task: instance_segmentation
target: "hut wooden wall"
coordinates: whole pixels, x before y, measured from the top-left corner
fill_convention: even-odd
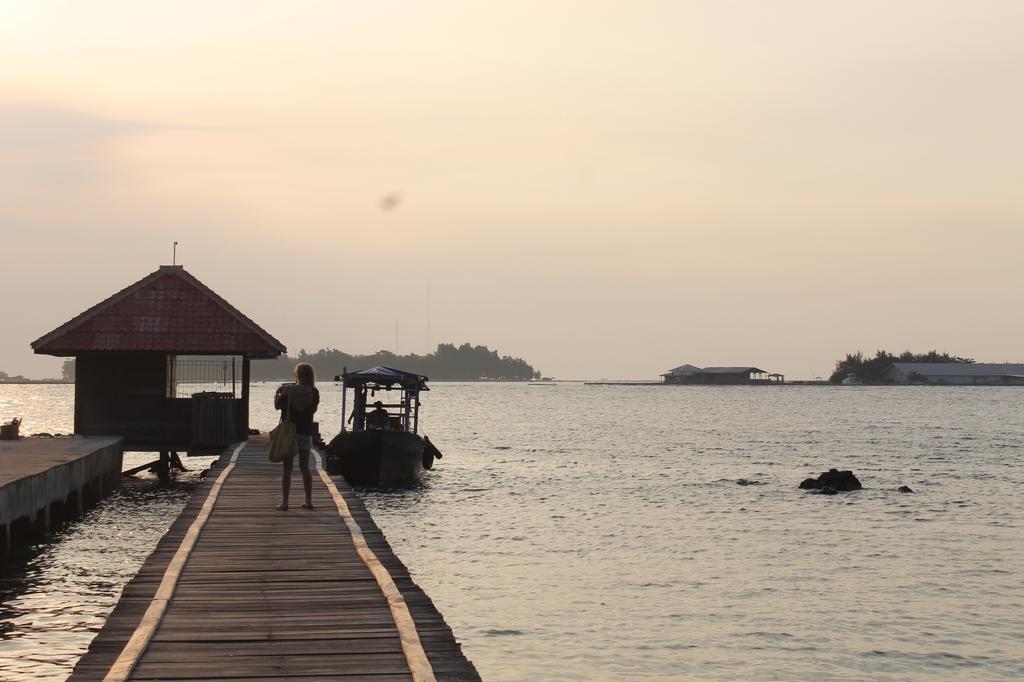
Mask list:
[[[125,437],[125,447],[161,445],[166,431],[188,432],[190,424],[174,429],[165,408],[167,387],[167,362],[164,353],[110,351],[77,355],[75,401],[75,432],[84,435],[120,435]]]
[[[155,352],[131,352],[107,351],[80,354],[76,356],[75,406],[75,432],[84,435],[118,435],[124,437],[126,448],[148,451],[169,450],[192,450],[193,399],[168,397],[168,363],[166,354]],[[238,439],[245,439],[248,429],[249,363],[246,357],[243,364],[242,398],[234,401],[235,427]]]

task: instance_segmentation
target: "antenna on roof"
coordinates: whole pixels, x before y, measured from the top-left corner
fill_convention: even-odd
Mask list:
[[[178,244],[178,240],[173,242],[172,253],[172,265],[176,265],[176,249]]]

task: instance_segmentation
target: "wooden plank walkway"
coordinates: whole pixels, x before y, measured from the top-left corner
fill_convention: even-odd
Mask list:
[[[341,478],[333,481],[342,503],[333,498],[326,474],[314,473],[314,510],[275,511],[280,494],[280,466],[267,461],[267,443],[252,441],[239,449],[234,467],[225,454],[123,593],[121,600],[74,670],[70,680],[116,679],[111,668],[127,673],[120,679],[286,680],[340,678],[347,680],[480,680],[478,672],[464,656],[449,627],[426,594],[416,586],[357,497]],[[144,643],[137,660],[124,667],[147,624],[164,605],[151,639]],[[383,585],[359,555],[360,537],[385,570]],[[171,594],[166,591],[168,577],[190,543],[190,527],[194,543]],[[301,503],[301,480],[296,464],[291,501]],[[399,627],[403,603],[415,626],[411,633]],[[196,538],[194,525],[203,522],[204,504],[210,512]],[[417,667],[415,639],[426,659]],[[387,598],[387,581],[397,589]],[[338,507],[349,511],[348,526]],[[153,598],[170,595],[165,603]]]

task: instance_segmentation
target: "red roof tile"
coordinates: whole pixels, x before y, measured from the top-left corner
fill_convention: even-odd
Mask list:
[[[155,351],[179,354],[247,354],[253,357],[275,357],[287,351],[285,346],[180,266],[162,266],[158,270],[79,315],[31,344],[35,353],[66,356],[89,351]]]

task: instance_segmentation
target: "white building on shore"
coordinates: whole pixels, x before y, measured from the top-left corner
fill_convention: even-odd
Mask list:
[[[883,375],[886,380],[899,384],[910,384],[915,383],[949,385],[1024,385],[1024,363],[930,363],[898,362],[892,364]]]

